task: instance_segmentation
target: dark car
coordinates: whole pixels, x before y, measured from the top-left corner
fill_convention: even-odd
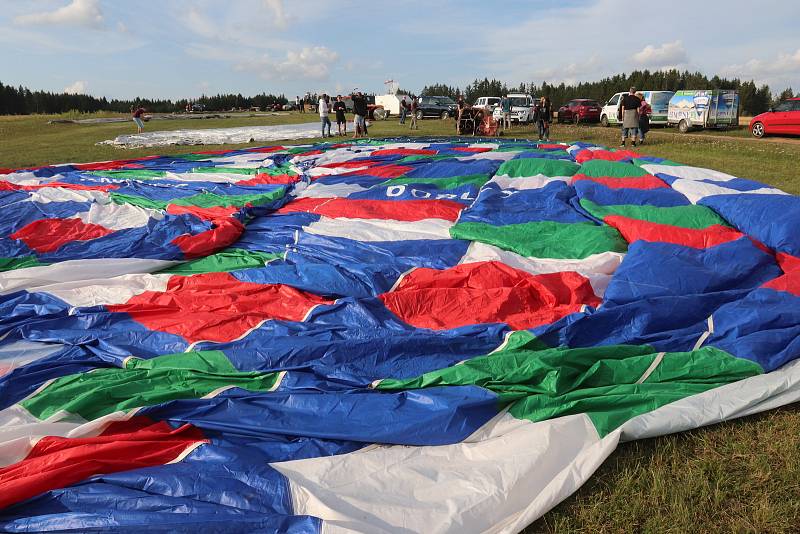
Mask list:
[[[749,126],[751,132],[755,137],[760,138],[766,135],[775,134],[779,134],[800,135],[800,98],[792,98],[779,103],[775,108],[771,108],[768,112],[755,116],[750,122]]]
[[[419,98],[417,114],[417,119],[422,119],[426,117],[437,117],[443,119],[450,117],[455,117],[457,106],[456,102],[449,97],[443,96],[423,96]]]
[[[558,122],[573,122],[577,124],[585,122],[600,122],[601,106],[596,100],[586,99],[575,99],[568,102],[558,110]]]

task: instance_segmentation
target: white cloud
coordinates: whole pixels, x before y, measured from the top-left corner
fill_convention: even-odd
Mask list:
[[[86,94],[88,89],[88,82],[81,80],[79,80],[65,87],[63,91],[64,93],[73,94]]]
[[[645,48],[633,55],[632,59],[637,64],[643,67],[647,67],[659,69],[670,68],[688,63],[688,56],[681,40],[677,40],[673,42],[665,43],[658,47],[649,44]]]
[[[52,11],[48,11],[21,15],[14,18],[14,23],[21,25],[74,25],[95,28],[101,28],[104,24],[104,17],[99,5],[99,0],[72,0],[69,4]]]
[[[729,65],[723,69],[723,73],[731,76],[735,76],[745,79],[753,79],[760,83],[768,83],[773,90],[782,88],[789,84],[790,79],[800,77],[800,49],[792,53],[780,53],[776,59],[769,60],[757,59],[751,59],[743,64]]]
[[[252,71],[258,74],[263,78],[269,80],[327,80],[330,74],[330,66],[339,60],[339,54],[323,46],[316,47],[305,47],[298,51],[287,51],[285,59],[277,60],[266,54],[258,58],[244,61],[235,65],[235,70],[243,72]]]
[[[285,29],[287,26],[287,17],[284,8],[283,0],[264,0],[264,4],[271,12],[273,16],[272,20],[275,27],[281,29]]]

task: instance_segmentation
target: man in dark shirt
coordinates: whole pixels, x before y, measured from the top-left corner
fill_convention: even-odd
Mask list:
[[[626,140],[629,135],[633,140],[633,146],[637,146],[637,140],[639,133],[639,121],[638,110],[641,104],[641,99],[637,96],[635,87],[631,87],[629,93],[621,97],[620,104],[622,127],[622,136],[621,147],[625,147]]]
[[[353,109],[355,116],[354,125],[355,129],[353,138],[367,134],[366,125],[366,117],[368,112],[366,99],[360,91],[352,96],[353,105]]]
[[[338,95],[336,101],[333,105],[333,111],[335,112],[337,124],[338,131],[338,135],[343,136],[347,136],[346,127],[346,119],[345,115],[346,107],[341,95]]]

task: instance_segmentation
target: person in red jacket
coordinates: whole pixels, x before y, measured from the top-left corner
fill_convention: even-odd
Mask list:
[[[131,112],[133,120],[136,123],[138,131],[139,134],[143,133],[144,125],[142,120],[142,116],[146,110],[142,107],[134,108],[134,106],[131,106]]]

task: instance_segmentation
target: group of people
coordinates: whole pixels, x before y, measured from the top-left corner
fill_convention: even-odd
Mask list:
[[[411,115],[410,130],[419,129],[417,121],[418,120],[417,116],[419,107],[418,97],[411,95],[405,95],[400,100],[400,115],[399,124],[404,125],[409,114]]]
[[[651,106],[647,103],[642,92],[636,92],[636,87],[631,87],[628,94],[622,96],[618,109],[618,119],[621,123],[621,147],[625,147],[629,136],[632,140],[632,144],[635,148],[638,143],[644,143],[646,135],[649,130],[650,116],[652,112]]]
[[[343,97],[339,94],[334,101],[326,94],[322,94],[317,103],[317,110],[320,117],[322,129],[322,137],[332,137],[331,131],[332,123],[329,115],[333,113],[337,123],[337,134],[340,136],[347,136],[347,122],[346,115],[347,107]],[[368,126],[367,122],[368,110],[368,104],[365,96],[359,91],[352,95],[353,111],[355,117],[353,123],[354,129],[353,138],[368,136]]]

